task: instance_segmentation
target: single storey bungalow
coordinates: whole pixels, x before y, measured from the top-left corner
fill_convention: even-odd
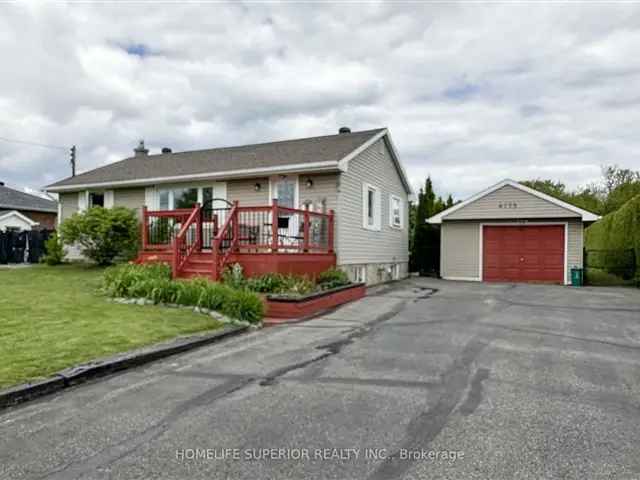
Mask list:
[[[314,274],[336,263],[355,280],[372,284],[408,276],[408,203],[412,190],[387,128],[354,132],[343,126],[338,134],[249,145],[180,152],[164,147],[161,153],[151,155],[142,142],[134,151],[134,156],[54,183],[46,190],[60,194],[61,220],[93,206],[124,206],[136,210],[142,223],[142,261],[160,260],[170,262],[176,277],[207,276],[217,277],[225,266],[239,262],[249,275],[273,272]]]
[[[440,273],[443,278],[453,280],[556,283],[561,284],[570,284],[571,267],[583,267],[583,227],[599,219],[597,215],[511,180],[506,179],[428,219],[428,223],[441,225],[441,248]]]

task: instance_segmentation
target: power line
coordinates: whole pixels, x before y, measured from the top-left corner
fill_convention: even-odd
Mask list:
[[[68,147],[63,146],[46,144],[28,141],[19,140],[11,139],[3,137],[0,137],[0,140],[5,142],[21,144],[39,147],[64,150],[68,150]]]

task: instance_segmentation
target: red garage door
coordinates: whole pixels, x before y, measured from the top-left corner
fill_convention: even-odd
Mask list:
[[[564,269],[565,229],[564,225],[553,225],[549,226],[483,226],[483,280],[491,281],[564,283]]]

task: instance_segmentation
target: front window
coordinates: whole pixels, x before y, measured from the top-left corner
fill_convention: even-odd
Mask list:
[[[95,207],[97,206],[104,207],[104,194],[102,193],[93,193],[93,192],[89,194],[89,207]]]
[[[191,209],[195,206],[198,201],[198,188],[179,188],[173,190],[173,194],[174,204],[173,209]]]

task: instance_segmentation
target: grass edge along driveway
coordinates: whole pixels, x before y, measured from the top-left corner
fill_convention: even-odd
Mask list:
[[[52,267],[39,265],[31,267],[0,270],[0,388],[44,378],[59,370],[91,360],[181,336],[219,328],[223,325],[207,315],[197,314],[189,310],[110,303],[99,291],[103,269],[84,265],[67,265]]]

